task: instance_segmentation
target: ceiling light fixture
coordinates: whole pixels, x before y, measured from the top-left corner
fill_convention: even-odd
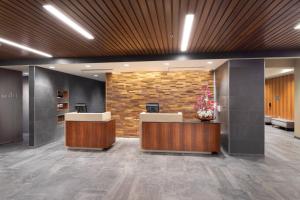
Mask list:
[[[130,64],[125,64],[122,66],[128,67],[129,65]]]
[[[6,44],[14,47],[22,49],[26,51],[27,51],[40,55],[47,57],[53,57],[53,56],[49,54],[35,49],[22,45],[6,39],[2,38],[0,38],[0,43]]]
[[[98,77],[98,74],[95,74],[92,76],[97,77]]]
[[[86,68],[90,68],[92,66],[88,65],[85,65]]]
[[[92,74],[97,73],[104,73],[108,71],[112,71],[114,69],[110,68],[99,68],[101,69],[97,68],[99,69],[86,69],[80,70],[84,73],[94,73]]]
[[[54,6],[47,4],[48,5],[44,5],[43,7],[54,16],[76,31],[77,32],[82,35],[86,38],[90,40],[94,39],[94,37],[86,30],[77,23],[68,17],[56,8]]]
[[[189,41],[192,28],[194,16],[194,14],[187,14],[185,17],[183,32],[181,43],[181,51],[184,52],[188,49],[187,48]]]
[[[28,72],[24,72],[23,75],[24,76],[28,76],[30,74]]]
[[[214,62],[209,61],[206,63],[211,64]]]
[[[286,73],[294,71],[294,69],[293,69],[285,68],[287,69],[283,69],[282,68],[281,73]]]
[[[297,30],[300,29],[300,23],[299,23],[293,28]]]
[[[49,66],[50,69],[55,69],[55,66]]]
[[[203,71],[209,71],[209,69],[204,66],[198,66],[196,67],[169,67],[168,70],[171,71],[186,71],[190,70],[190,71],[194,70],[195,71],[200,71],[198,70]]]
[[[167,62],[168,63],[164,63],[164,65],[168,66],[171,65]]]

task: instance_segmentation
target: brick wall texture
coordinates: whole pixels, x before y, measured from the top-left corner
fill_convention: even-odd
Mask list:
[[[106,74],[106,110],[112,112],[112,118],[116,120],[116,130],[118,136],[138,136],[139,113],[146,111],[145,105],[149,102],[156,102],[160,104],[160,112],[183,112],[184,118],[194,118],[195,114],[195,111],[193,107],[200,88],[203,85],[208,84],[213,93],[213,72],[199,71],[184,71],[179,72],[132,72],[116,74]]]

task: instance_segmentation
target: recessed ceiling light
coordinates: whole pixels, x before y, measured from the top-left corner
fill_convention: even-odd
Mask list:
[[[184,52],[188,49],[187,48],[189,41],[192,28],[194,16],[194,14],[188,14],[185,16],[185,20],[184,25],[182,38],[181,43],[181,51]]]
[[[129,65],[130,64],[125,64],[122,66],[128,67]]]
[[[211,61],[206,62],[209,64],[210,64],[214,63]]]
[[[96,77],[100,76],[97,74],[92,75],[95,77]]]
[[[91,40],[95,38],[86,30],[77,23],[68,17],[56,8],[54,6],[47,4],[48,5],[44,5],[43,7],[54,16],[76,31],[77,32],[82,35],[86,38]]]
[[[35,49],[22,45],[6,39],[2,38],[0,38],[0,43],[6,44],[12,46],[16,47],[17,48],[23,49],[23,50],[27,51],[40,55],[47,57],[53,57],[53,56],[49,54]]]
[[[282,68],[281,73],[286,73],[294,71],[294,69],[286,68],[287,69],[283,69]]]
[[[170,65],[168,62],[163,64],[167,66]]]
[[[49,66],[50,69],[55,69],[55,66]]]
[[[296,29],[298,29],[296,30],[300,29],[300,23],[299,23],[293,28]]]
[[[88,65],[85,65],[86,68],[90,68],[92,66]]]

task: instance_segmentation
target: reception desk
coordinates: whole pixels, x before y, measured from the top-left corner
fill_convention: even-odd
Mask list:
[[[140,130],[141,146],[142,150],[147,151],[170,152],[205,152],[216,153],[220,152],[220,123],[214,122],[202,122],[196,119],[194,120],[184,120],[182,114],[183,113],[140,113],[140,123],[141,127]]]
[[[68,148],[91,149],[103,149],[111,147],[115,141],[115,121],[111,119],[111,112],[106,112],[104,113],[65,113],[65,144]]]

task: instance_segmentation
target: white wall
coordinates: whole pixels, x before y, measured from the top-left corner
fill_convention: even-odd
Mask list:
[[[296,63],[295,68],[294,74],[295,84],[295,117],[294,122],[295,120],[295,130],[294,132],[295,136],[300,138],[300,59],[297,59],[295,63]]]

